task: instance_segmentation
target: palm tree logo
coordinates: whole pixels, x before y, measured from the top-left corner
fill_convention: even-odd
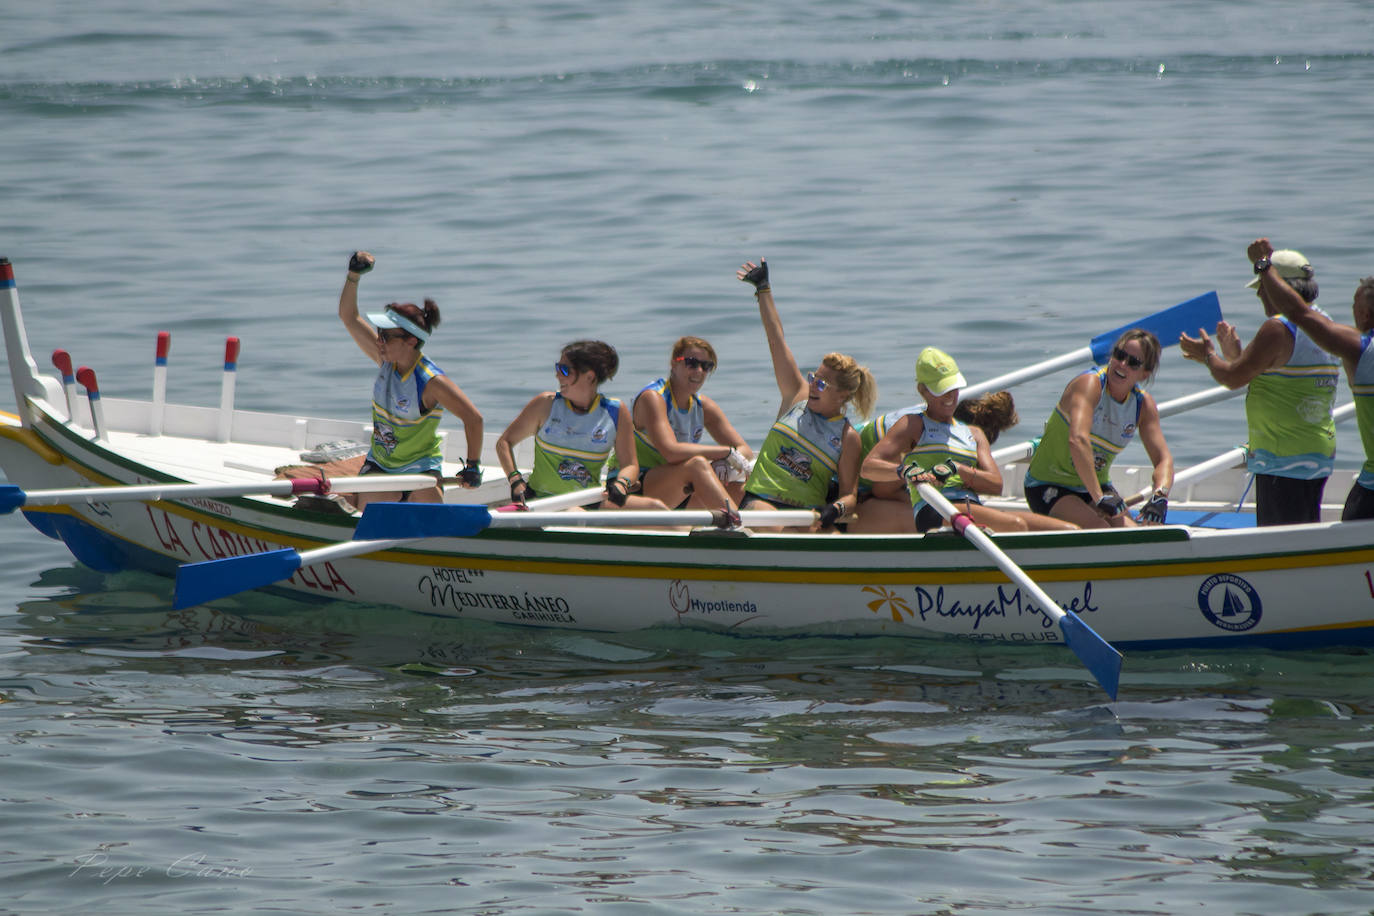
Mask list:
[[[903,622],[903,615],[914,618],[915,614],[905,599],[896,593],[884,587],[864,586],[862,591],[880,596],[876,599],[867,602],[867,608],[876,614],[882,614],[885,608],[895,622]]]

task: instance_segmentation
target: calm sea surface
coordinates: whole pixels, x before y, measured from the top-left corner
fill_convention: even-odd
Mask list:
[[[215,404],[225,335],[240,336],[239,406],[365,420],[371,372],[333,316],[348,252],[368,247],[380,260],[362,288],[365,304],[435,297],[445,320],[430,350],[499,430],[549,377],[560,344],[579,336],[610,339],[623,358],[610,392],[624,397],[661,372],[671,340],[686,332],[710,337],[723,361],[708,390],[757,442],[778,400],[752,298],[733,275],[742,260],[768,257],[790,341],[804,365],[837,348],[874,368],[885,410],[914,401],[914,353],[929,343],[952,351],[975,381],[1080,347],[1093,335],[1211,289],[1247,338],[1259,323],[1243,248],[1259,234],[1304,251],[1316,266],[1328,310],[1345,320],[1357,278],[1374,272],[1370,6],[1335,2],[880,2],[761,4],[625,2],[69,2],[10,8],[0,24],[0,254],[13,259],[35,354],[61,347],[98,372],[107,396],[147,397],[156,331],[172,330],[171,398]],[[1374,911],[1374,668],[1366,651],[1131,654],[1119,703],[1109,706],[1066,653],[882,640],[764,640],[660,630],[615,637],[518,630],[256,593],[174,614],[169,581],[141,574],[96,575],[13,516],[0,523],[0,910],[18,913],[849,913],[1330,914]],[[1243,441],[1241,407],[1235,402],[1165,422],[1180,467]],[[1154,389],[1161,400],[1204,387],[1204,372],[1169,350]],[[1023,439],[1035,433],[1066,379],[1018,387]],[[1341,465],[1362,459],[1353,428],[1341,434]]]

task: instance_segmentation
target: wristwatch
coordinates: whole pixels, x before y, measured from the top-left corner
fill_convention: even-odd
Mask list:
[[[1258,275],[1263,273],[1270,269],[1271,265],[1271,260],[1266,257],[1261,257],[1255,261],[1253,265],[1254,273]]]

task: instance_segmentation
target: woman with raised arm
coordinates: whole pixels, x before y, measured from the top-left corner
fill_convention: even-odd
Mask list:
[[[982,505],[981,496],[1002,493],[1003,477],[991,454],[990,443],[1002,430],[1018,421],[1008,392],[994,392],[964,406],[964,415],[992,428],[991,436],[979,425],[959,418],[959,392],[967,384],[952,356],[930,346],[920,352],[916,366],[917,389],[925,401],[922,409],[901,414],[863,460],[862,475],[874,482],[874,495],[861,504],[857,520],[849,527],[853,533],[924,533],[941,527],[947,520],[919,495],[918,484],[931,483],[982,527],[997,531],[1060,530],[1077,527],[1067,522],[1026,512],[998,509]],[[900,486],[901,496],[898,500],[884,494]]]
[[[1127,331],[1117,340],[1107,365],[1085,371],[1070,381],[1045,426],[1043,435],[1024,477],[1026,498],[1032,511],[1072,522],[1082,528],[1127,527],[1136,525],[1110,480],[1110,468],[1116,456],[1138,433],[1153,466],[1153,496],[1139,512],[1141,522],[1162,523],[1166,517],[1169,491],[1174,480],[1173,461],[1164,437],[1155,401],[1141,386],[1157,371],[1161,350],[1159,341],[1151,331],[1135,328]]]
[[[766,259],[759,263],[747,262],[737,271],[737,278],[754,286],[781,400],[777,418],[766,437],[745,486],[743,508],[762,510],[810,508],[820,511],[819,528],[827,530],[854,511],[857,501],[857,484],[861,454],[860,436],[845,415],[851,401],[860,416],[869,416],[876,400],[876,384],[870,371],[845,354],[829,352],[815,371],[804,377],[786,340],[770,287]]]
[[[619,366],[616,349],[601,341],[585,340],[566,344],[553,367],[559,390],[543,392],[533,397],[499,437],[495,449],[511,487],[512,502],[523,507],[529,499],[561,494],[596,486],[613,452],[619,464],[619,471],[607,480],[601,507],[666,509],[661,501],[639,496],[629,496],[630,482],[637,479],[639,472],[635,451],[633,423],[618,400],[600,394],[599,386],[614,376]],[[515,465],[514,445],[534,436],[534,463],[528,482]]]
[[[483,417],[465,393],[434,362],[420,352],[441,320],[438,305],[431,299],[425,299],[423,309],[411,303],[391,303],[380,312],[359,316],[357,298],[359,279],[376,265],[374,255],[359,250],[350,257],[347,276],[338,303],[338,316],[361,350],[380,367],[373,388],[373,432],[371,446],[360,473],[429,474],[437,479],[434,487],[420,490],[355,494],[355,500],[360,508],[373,501],[442,502],[442,445],[437,429],[445,410],[455,413],[463,423],[467,448],[465,465],[458,476],[463,487],[476,488],[481,482],[480,458],[483,442]]]
[[[714,400],[698,393],[719,363],[711,343],[699,337],[683,336],[671,348],[669,373],[643,388],[633,402],[636,453],[640,469],[640,493],[677,508],[735,509],[743,495],[743,484],[752,466],[753,453]],[[709,434],[714,443],[702,443],[703,434]]]

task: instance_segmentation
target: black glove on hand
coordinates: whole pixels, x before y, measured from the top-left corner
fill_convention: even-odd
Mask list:
[[[844,513],[844,508],[841,502],[837,501],[827,505],[820,513],[819,520],[821,529],[827,529],[832,528]]]
[[[463,486],[470,488],[476,488],[480,486],[482,482],[482,472],[478,461],[469,459],[462,470],[457,475]]]
[[[1109,490],[1104,492],[1100,499],[1096,502],[1095,507],[1109,518],[1114,517],[1125,511],[1125,503],[1118,493]]]
[[[522,476],[517,476],[510,482],[512,503],[519,507],[524,508],[530,495],[530,488]]]
[[[744,282],[752,284],[755,288],[756,292],[766,291],[770,290],[769,278],[769,273],[766,260],[762,259],[760,263],[751,269],[740,278]]]
[[[375,258],[363,251],[356,251],[350,256],[348,270],[360,274],[365,273],[371,270],[375,263]]]
[[[623,507],[626,503],[628,495],[628,485],[622,478],[616,477],[608,481],[606,490],[607,496],[607,500],[617,507]]]
[[[1139,521],[1157,524],[1163,524],[1167,515],[1168,499],[1166,494],[1156,491],[1151,498],[1139,511]]]

